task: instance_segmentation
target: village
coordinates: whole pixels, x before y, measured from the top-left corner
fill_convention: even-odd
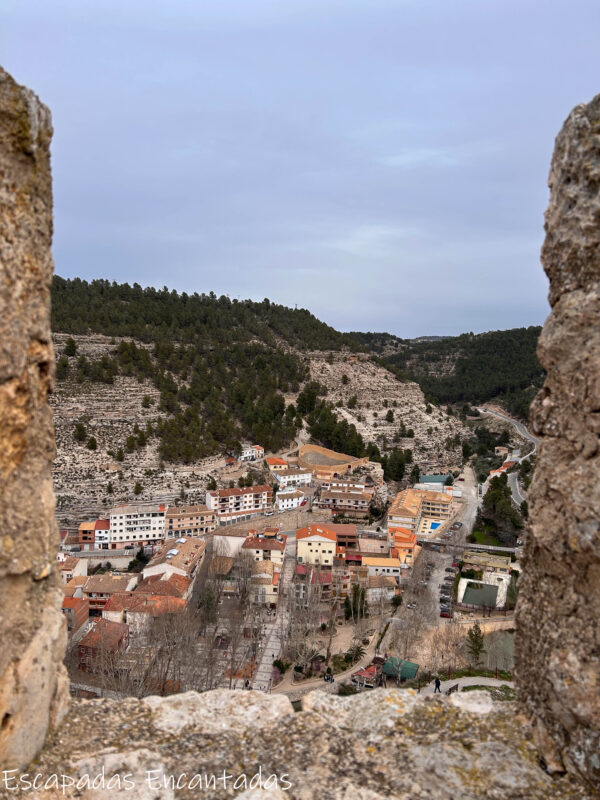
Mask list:
[[[62,607],[69,635],[68,663],[72,693],[83,696],[167,694],[189,689],[250,688],[299,696],[318,683],[330,692],[349,693],[392,683],[422,687],[438,672],[448,677],[467,663],[467,631],[487,630],[485,667],[506,672],[512,665],[512,632],[518,570],[514,554],[467,543],[482,491],[468,465],[459,473],[424,475],[388,500],[380,465],[311,445],[301,445],[296,453],[265,458],[261,445],[247,445],[237,459],[230,457],[225,469],[247,467],[268,478],[262,484],[206,490],[204,504],[131,503],[114,506],[105,518],[82,521],[77,528],[61,530],[61,548],[57,556],[64,597]],[[373,520],[374,508],[383,505],[385,512]]]

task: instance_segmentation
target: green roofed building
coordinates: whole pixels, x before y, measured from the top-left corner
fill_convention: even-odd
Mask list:
[[[400,670],[401,660],[395,657],[390,657],[385,663],[383,667],[383,673],[386,677],[397,678],[399,674]]]
[[[402,681],[415,679],[419,668],[419,665],[413,662],[407,661],[402,661],[395,657],[390,657],[383,666],[383,673],[386,677],[391,678],[399,679]]]
[[[419,665],[413,662],[407,661],[402,661],[401,667],[400,678],[402,680],[411,680],[415,678],[419,669]]]

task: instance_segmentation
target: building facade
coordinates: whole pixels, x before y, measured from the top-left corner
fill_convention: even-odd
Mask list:
[[[206,504],[210,511],[215,512],[221,525],[239,522],[249,519],[253,516],[272,512],[273,489],[266,485],[246,488],[237,488],[208,491],[206,495]]]
[[[292,510],[306,504],[306,497],[303,492],[292,487],[277,492],[276,498],[276,506],[279,511],[283,511]]]
[[[312,525],[307,528],[297,530],[296,534],[297,550],[297,560],[299,564],[306,565],[320,566],[331,569],[336,555],[337,545],[337,534],[324,526]]]
[[[209,533],[217,529],[217,514],[205,505],[190,505],[188,506],[169,506],[166,513],[165,520],[165,533],[166,537],[186,536],[195,537]]]
[[[115,507],[110,512],[110,549],[119,549],[129,545],[141,545],[154,544],[165,538],[165,528],[166,506],[162,504],[128,504]]]
[[[279,486],[283,489],[289,487],[310,486],[312,479],[312,473],[310,470],[294,468],[289,468],[277,471],[274,474]]]

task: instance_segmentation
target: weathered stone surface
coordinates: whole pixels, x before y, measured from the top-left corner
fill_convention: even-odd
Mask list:
[[[54,565],[58,539],[54,517],[54,497],[51,480],[51,463],[54,453],[53,425],[47,399],[53,383],[53,357],[49,319],[49,292],[53,266],[50,248],[52,235],[52,201],[49,147],[52,131],[49,111],[31,91],[17,84],[0,68],[0,611],[0,765],[25,765],[42,745],[50,721],[59,721],[68,697],[66,675],[62,662],[66,638]]]
[[[223,690],[198,695],[191,692],[176,698],[115,701],[105,700],[75,701],[61,728],[51,737],[31,771],[46,776],[65,774],[72,783],[65,795],[93,800],[124,796],[144,800],[175,797],[179,799],[242,797],[248,800],[285,797],[295,800],[384,800],[390,798],[406,800],[563,800],[593,797],[569,775],[552,778],[540,768],[530,732],[513,703],[492,703],[476,691],[462,702],[438,696],[421,697],[411,690],[389,689],[343,698],[317,691],[304,698],[302,711],[294,713],[278,698],[261,693]],[[136,786],[117,792],[113,776],[128,774]],[[78,781],[104,774],[104,785],[91,789],[77,785]],[[36,793],[36,800],[62,796],[53,789]],[[182,724],[177,723],[176,713],[182,713]],[[216,779],[212,785],[205,778],[214,775]],[[223,772],[231,777],[223,784]]]
[[[517,668],[521,697],[530,715],[536,719],[535,734],[549,766],[555,770],[566,767],[580,771],[595,787],[600,788],[600,457],[599,445],[600,418],[600,95],[590,103],[573,109],[557,138],[549,179],[551,193],[546,218],[546,238],[541,255],[550,282],[551,315],[545,323],[537,353],[549,376],[532,406],[532,425],[541,442],[535,475],[529,495],[531,529],[526,548],[523,579],[518,608]]]
[[[192,691],[164,698],[154,696],[146,698],[145,702],[153,712],[154,724],[161,730],[168,733],[177,733],[189,728],[193,729],[196,733],[217,735],[225,731],[234,731],[240,724],[244,729],[250,725],[255,729],[276,724],[287,716],[294,714],[294,710],[288,698],[283,695],[274,695],[267,706],[264,702],[264,693],[257,691],[248,691],[232,696],[231,691],[219,689],[202,695]]]

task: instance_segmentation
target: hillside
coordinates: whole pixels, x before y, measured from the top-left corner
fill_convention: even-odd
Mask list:
[[[386,333],[351,333],[357,343],[381,357],[383,364],[397,371],[400,375],[418,383],[428,399],[435,403],[480,403],[494,400],[502,405],[511,413],[522,418],[527,418],[530,403],[543,381],[544,371],[537,358],[536,349],[541,327],[532,327],[475,334],[469,333],[454,337],[423,338],[412,340],[403,340]]]
[[[239,452],[243,442],[260,442],[269,453],[281,452],[299,440],[316,442],[381,462],[389,479],[399,480],[417,462],[422,470],[461,466],[461,441],[470,434],[460,421],[428,406],[417,384],[401,379],[371,357],[362,345],[317,320],[308,311],[287,309],[270,303],[235,302],[209,295],[186,295],[114,284],[55,278],[53,289],[53,319],[58,381],[53,399],[58,443],[55,478],[59,512],[95,510],[137,494],[140,499],[186,497],[190,502],[200,500],[210,476],[223,481],[226,454]],[[226,472],[227,480],[240,477]]]

